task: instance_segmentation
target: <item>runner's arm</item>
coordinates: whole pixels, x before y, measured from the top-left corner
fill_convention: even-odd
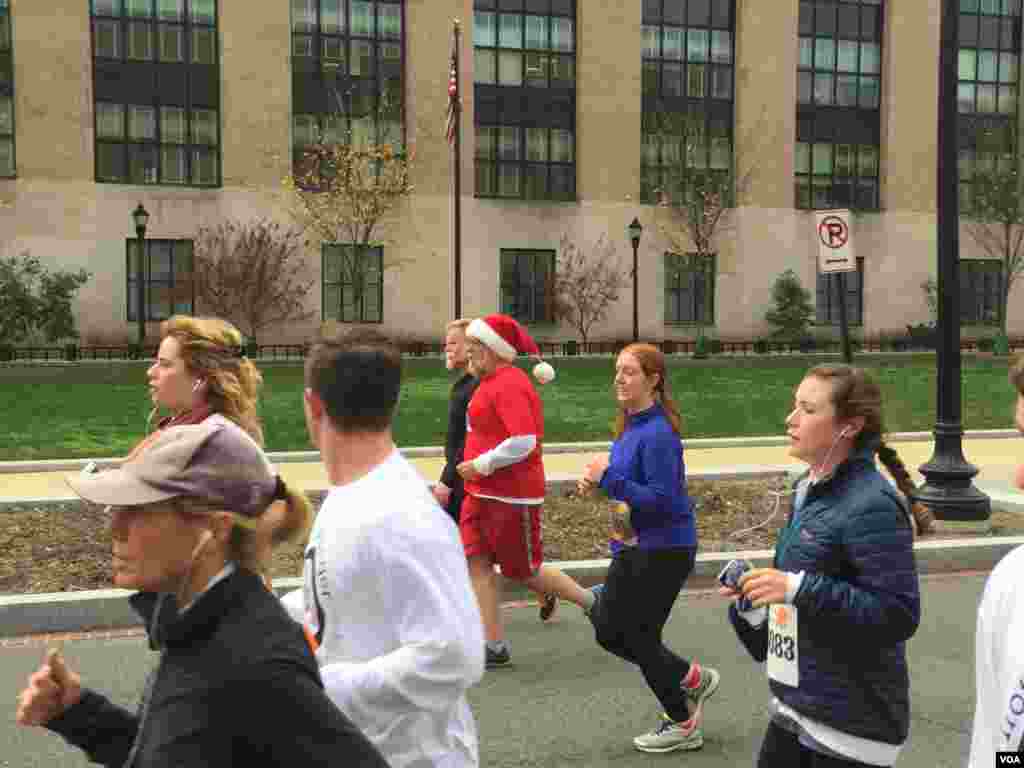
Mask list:
[[[524,460],[534,449],[537,443],[536,435],[532,434],[519,435],[508,438],[493,449],[482,454],[472,461],[474,468],[484,476],[489,476],[498,470]]]
[[[60,735],[70,744],[83,750],[92,762],[106,766],[120,768],[126,761],[134,741],[138,727],[138,717],[127,710],[114,704],[102,695],[86,688],[82,693],[81,699],[59,716],[52,719],[45,724],[46,728]]]

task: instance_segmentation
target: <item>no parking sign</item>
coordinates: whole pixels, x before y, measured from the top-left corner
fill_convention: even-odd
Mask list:
[[[850,218],[850,210],[816,211],[816,231],[819,244],[819,273],[825,273],[855,271],[857,267],[849,226]]]

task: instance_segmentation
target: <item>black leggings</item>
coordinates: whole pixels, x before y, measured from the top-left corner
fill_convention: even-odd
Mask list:
[[[872,768],[867,764],[844,758],[825,755],[801,745],[796,734],[774,723],[771,723],[763,741],[757,761],[757,768],[776,768],[782,766],[789,768]]]
[[[677,721],[689,720],[689,710],[682,682],[689,671],[690,663],[671,652],[662,642],[662,632],[678,594],[694,566],[696,549],[691,547],[644,550],[634,547],[625,547],[611,561],[598,610],[591,613],[598,644],[606,650],[640,667],[646,682],[661,704],[668,716]]]

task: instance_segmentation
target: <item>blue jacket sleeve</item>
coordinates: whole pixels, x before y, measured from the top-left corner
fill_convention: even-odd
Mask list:
[[[853,633],[862,640],[885,646],[908,640],[917,629],[920,618],[920,597],[912,534],[901,505],[896,499],[885,496],[881,499],[876,496],[872,501],[851,511],[843,537],[844,557],[851,573],[838,577],[807,572],[793,601],[802,614],[827,616],[836,633]]]
[[[753,659],[758,662],[764,662],[767,656],[768,628],[768,621],[764,622],[761,626],[754,628],[739,615],[735,602],[732,602],[729,607],[729,619],[739,639]]]
[[[621,466],[609,466],[601,479],[600,486],[611,498],[628,503],[631,510],[632,528],[639,529],[659,526],[663,518],[671,514],[673,499],[681,493],[683,468],[682,449],[678,436],[670,432],[660,432],[643,437],[640,448],[640,457],[643,475],[642,482],[629,479]]]

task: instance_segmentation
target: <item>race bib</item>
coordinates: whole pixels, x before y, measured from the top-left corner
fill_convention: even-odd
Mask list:
[[[768,643],[767,656],[767,674],[771,679],[788,686],[799,687],[798,622],[798,611],[795,606],[784,604],[774,604],[769,607]]]

